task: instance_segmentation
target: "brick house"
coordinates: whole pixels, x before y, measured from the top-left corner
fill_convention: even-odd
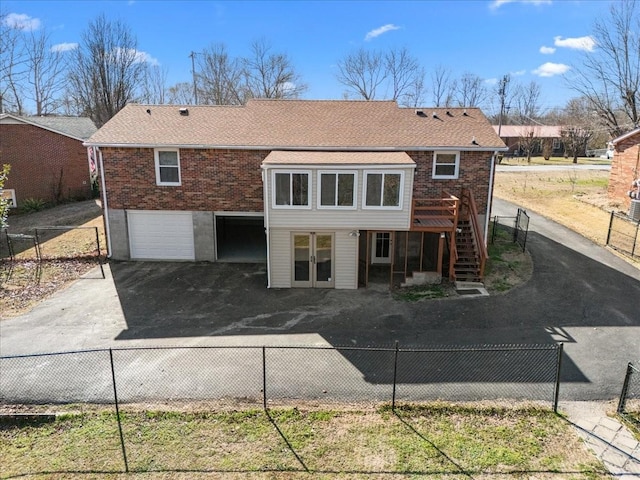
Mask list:
[[[115,259],[266,262],[269,287],[357,288],[379,279],[391,283],[439,281],[441,277],[478,279],[482,276],[496,152],[505,148],[480,109],[447,108],[429,109],[400,108],[392,101],[253,100],[242,106],[190,106],[128,105],[84,143],[97,149],[102,175],[103,202],[110,255]]]
[[[535,139],[531,153],[532,156],[542,155],[543,143],[547,140],[551,145],[551,156],[563,156],[565,152],[564,144],[562,140],[561,132],[562,126],[524,125],[494,125],[493,127],[497,134],[500,129],[500,138],[506,145],[508,149],[507,155],[517,156],[522,155],[523,150],[527,147],[523,147],[523,139],[530,138]]]
[[[12,200],[13,206],[19,207],[25,199],[32,198],[54,203],[73,198],[89,198],[91,194],[90,171],[86,147],[82,144],[97,130],[90,118],[68,117],[24,117],[7,114],[0,114],[0,163],[12,165],[3,194]]]
[[[637,128],[611,141],[614,147],[614,153],[611,165],[608,192],[609,197],[612,201],[625,209],[629,209],[632,200],[631,193],[636,193],[636,198],[640,199],[640,187],[632,185],[634,181],[640,181],[640,128]]]

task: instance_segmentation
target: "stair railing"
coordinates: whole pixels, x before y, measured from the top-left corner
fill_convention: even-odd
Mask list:
[[[460,200],[461,202],[462,210],[468,213],[472,234],[473,241],[479,258],[479,263],[480,279],[482,280],[484,274],[484,270],[488,256],[487,248],[481,233],[482,232],[478,220],[478,212],[475,200],[471,189],[467,188],[463,188]]]

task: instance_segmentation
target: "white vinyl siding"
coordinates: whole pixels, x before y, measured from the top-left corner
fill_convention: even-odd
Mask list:
[[[357,281],[358,237],[349,236],[350,230],[334,231],[334,280],[336,289],[357,289]],[[291,252],[292,248],[291,239],[291,229],[270,229],[269,237],[270,247],[270,288],[291,288],[292,273],[291,268]],[[331,233],[323,231],[316,231],[316,234]]]
[[[291,249],[290,232],[287,230],[273,229],[269,233],[270,273],[270,286],[273,288],[291,288]]]
[[[130,255],[132,259],[161,260],[195,260],[193,221],[191,212],[147,211],[127,211],[127,220],[129,233]]]
[[[356,208],[346,209],[318,208],[318,188],[313,188],[311,192],[310,201],[312,208],[306,210],[282,208],[272,208],[272,200],[271,191],[267,191],[268,205],[269,211],[267,216],[270,228],[286,228],[315,231],[314,229],[385,230],[408,230],[410,226],[411,205],[414,169],[410,167],[402,170],[404,174],[403,187],[401,193],[401,209],[362,209],[364,171],[358,171],[356,181]],[[320,170],[314,170],[312,177],[311,185],[317,185]],[[272,188],[272,182],[267,182],[267,188]]]

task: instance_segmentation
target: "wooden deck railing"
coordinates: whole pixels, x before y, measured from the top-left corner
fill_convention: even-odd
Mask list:
[[[434,232],[454,232],[457,226],[460,199],[447,193],[445,197],[437,199],[414,199],[412,204],[411,221],[411,230],[417,231]]]
[[[468,213],[470,223],[473,234],[474,241],[479,258],[480,266],[479,264],[480,275],[483,278],[485,265],[488,258],[488,253],[485,242],[481,233],[482,231],[477,219],[478,213],[477,208],[472,191],[468,188],[464,188],[461,197],[461,204],[462,210]]]

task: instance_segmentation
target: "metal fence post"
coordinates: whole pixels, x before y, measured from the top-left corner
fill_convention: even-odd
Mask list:
[[[629,385],[632,372],[632,364],[630,361],[627,366],[625,377],[617,408],[617,414],[623,414],[626,406],[626,398],[628,394]]]
[[[608,230],[607,237],[605,245],[609,245],[612,229],[614,217],[614,212],[612,211],[611,210],[610,219]]]
[[[638,239],[638,234],[640,230],[640,221],[636,227],[636,230],[632,248],[631,251],[631,256],[634,257],[635,255],[635,250],[637,245]]]
[[[263,345],[262,349],[263,379],[263,407],[265,412],[267,412],[267,393],[266,370],[266,347],[264,346]]]
[[[558,410],[558,404],[560,384],[560,378],[562,361],[563,349],[563,343],[559,343],[557,351],[556,368],[556,375],[554,393],[554,397],[553,410],[556,414]]]
[[[393,380],[392,403],[392,411],[396,410],[395,409],[396,390],[397,368],[398,355],[399,343],[397,339],[395,342],[394,361]]]
[[[115,371],[114,366],[113,353],[111,348],[109,348],[110,364],[111,368],[112,380],[114,395],[116,414],[123,457],[124,461],[125,468],[125,472],[129,474],[129,469],[125,446],[123,433],[120,415],[118,397],[117,393]]]

